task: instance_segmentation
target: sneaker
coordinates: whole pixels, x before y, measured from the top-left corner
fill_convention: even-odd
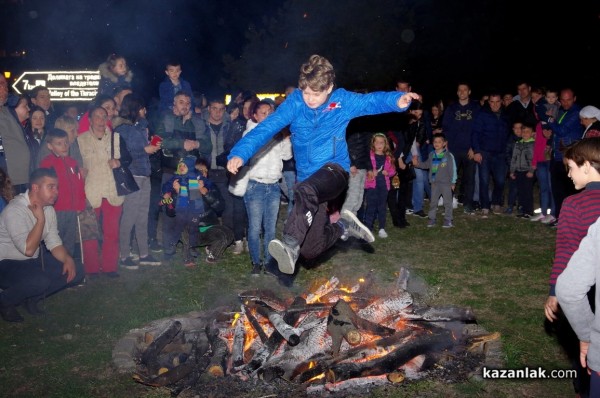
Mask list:
[[[419,211],[413,213],[414,216],[417,216],[421,218],[426,218],[428,217],[423,210],[419,210]]]
[[[149,249],[154,252],[162,252],[163,250],[162,246],[159,244],[157,240],[153,239],[149,241]]]
[[[140,257],[139,262],[140,265],[145,265],[156,266],[161,265],[161,261],[155,258],[150,254],[144,257]]]
[[[500,214],[502,213],[502,209],[500,205],[493,205],[491,209],[493,214]]]
[[[546,217],[541,213],[530,218],[530,221],[535,222],[543,220]]]
[[[380,229],[378,233],[378,236],[381,238],[387,238],[388,236],[388,235],[384,229]]]
[[[235,241],[232,252],[233,254],[238,255],[242,254],[243,250],[244,250],[243,245],[243,241],[241,240],[237,241]]]
[[[120,263],[123,268],[131,270],[135,270],[139,269],[139,267],[138,263],[135,262],[131,256],[128,257],[120,260]]]
[[[553,216],[549,214],[550,215],[547,215],[540,221],[544,224],[550,224],[556,221],[556,218]]]
[[[474,212],[473,208],[466,206],[468,207],[464,207],[464,213],[467,215],[473,215],[475,214],[475,210]]]
[[[207,247],[206,250],[206,256],[205,261],[210,264],[213,264],[217,262],[217,260],[213,253]]]
[[[556,218],[555,220],[547,224],[546,225],[551,228],[557,228],[558,226],[558,221]]]
[[[281,272],[287,274],[293,274],[295,270],[295,265],[297,260],[299,256],[299,245],[292,247],[281,241],[276,239],[269,241],[268,248],[269,252],[273,258],[277,261],[278,267]]]
[[[374,242],[375,238],[371,231],[363,224],[359,221],[357,217],[349,210],[346,209],[342,211],[340,220],[338,221],[344,229],[344,234],[360,239],[363,239],[368,242]]]
[[[427,227],[435,227],[436,225],[436,220],[434,219],[430,219],[427,224]]]
[[[261,274],[262,270],[262,264],[254,264],[253,262],[252,266],[251,275],[254,276],[258,276]]]
[[[448,220],[445,220],[443,224],[443,228],[452,228],[453,226],[452,221]]]
[[[166,260],[175,255],[176,251],[176,245],[169,245],[169,246],[164,248],[163,255],[163,256]]]
[[[513,211],[513,207],[512,206],[508,206],[504,211],[504,214],[507,215],[512,215]]]
[[[408,209],[405,210],[405,214],[408,215],[410,215],[414,213],[413,209],[406,208]]]
[[[487,219],[489,216],[489,209],[483,209],[482,212],[482,218]]]

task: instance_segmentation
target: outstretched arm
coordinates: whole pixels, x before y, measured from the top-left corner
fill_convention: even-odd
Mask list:
[[[239,168],[243,166],[244,162],[242,158],[235,156],[234,155],[227,163],[227,167],[228,171],[235,175],[238,172]]]
[[[408,92],[404,94],[398,99],[398,100],[397,104],[399,108],[405,108],[409,106],[413,99],[414,100],[421,100],[421,96],[419,94],[412,92]]]

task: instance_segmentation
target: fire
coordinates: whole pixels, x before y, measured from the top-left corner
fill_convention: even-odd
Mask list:
[[[324,379],[326,375],[324,374],[326,373],[322,373],[308,380],[307,383],[311,383],[316,381]]]

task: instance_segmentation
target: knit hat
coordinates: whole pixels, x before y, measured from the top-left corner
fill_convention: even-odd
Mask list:
[[[194,156],[187,156],[179,160],[179,162],[177,168],[177,174],[180,174],[179,171],[180,164],[184,164],[187,168],[187,172],[192,172],[195,168],[195,160],[196,160]]]
[[[600,109],[599,109],[594,106],[586,106],[580,110],[579,116],[583,118],[595,118],[600,121]]]

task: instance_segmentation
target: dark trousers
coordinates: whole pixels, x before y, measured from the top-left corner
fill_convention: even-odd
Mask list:
[[[473,200],[475,184],[475,162],[471,159],[468,158],[468,152],[453,152],[456,164],[457,170],[460,176],[459,199],[463,203],[464,207],[473,208]]]
[[[483,209],[490,209],[490,205],[503,205],[503,194],[507,171],[506,156],[504,153],[499,154],[487,152],[482,152],[482,161],[479,167],[479,200]],[[490,176],[494,185],[491,199],[489,195]]]
[[[525,214],[533,215],[533,192],[534,178],[527,177],[527,172],[517,171],[515,173],[517,185],[518,201],[521,208],[522,213]]]
[[[374,223],[376,217],[378,221],[378,225],[380,229],[385,229],[386,224],[387,204],[388,191],[386,185],[378,185],[373,189],[369,189],[365,190],[366,198],[365,225],[372,230]]]
[[[387,197],[387,202],[391,217],[393,225],[398,226],[407,225],[406,216],[406,206],[409,200],[409,183],[406,183],[402,180],[399,189],[392,189],[388,192]]]
[[[553,160],[550,165],[551,187],[553,197],[555,205],[555,216],[558,220],[562,204],[565,198],[577,192],[576,191],[572,182],[568,175],[564,164],[561,159],[560,161]]]
[[[29,298],[39,299],[52,294],[68,286],[72,286],[81,282],[85,274],[77,270],[76,278],[67,285],[66,276],[62,274],[63,270],[63,264],[56,259],[49,251],[40,248],[40,257],[26,260],[0,260],[0,286],[3,290],[0,294],[0,305],[7,306],[17,306],[25,300]],[[43,267],[42,264],[42,255],[43,257]]]
[[[334,244],[344,231],[338,224],[330,224],[327,203],[336,199],[346,191],[348,185],[349,175],[341,166],[329,162],[305,180],[297,184],[295,188],[293,209],[284,226],[284,240],[291,238],[300,245],[300,253],[307,259],[315,258]]]
[[[215,183],[225,203],[225,208],[221,216],[222,220],[222,224],[226,226],[234,232],[234,240],[238,241],[243,239],[246,235],[247,223],[247,216],[245,204],[243,198],[231,194],[228,189],[229,183],[227,182],[219,182]]]

